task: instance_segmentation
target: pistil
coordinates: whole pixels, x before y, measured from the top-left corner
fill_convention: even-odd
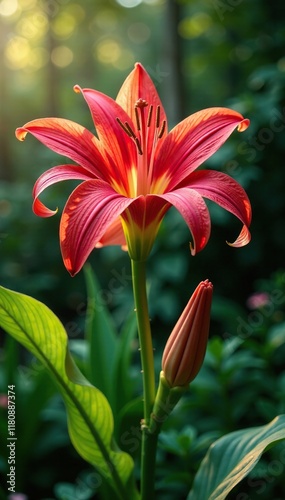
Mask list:
[[[137,148],[138,157],[137,158],[137,177],[136,196],[149,194],[152,180],[154,159],[156,147],[158,140],[162,138],[166,128],[166,122],[164,119],[161,123],[161,110],[159,104],[156,108],[154,117],[154,108],[152,104],[148,105],[147,101],[141,98],[136,101],[134,108],[135,114],[135,128],[133,128],[127,121],[123,123],[118,117],[117,122],[125,132],[134,142]],[[148,106],[148,113],[146,117],[145,110]],[[149,147],[149,141],[151,141],[151,147]]]
[[[148,105],[147,101],[143,99],[139,99],[135,104],[135,109],[138,125],[138,129],[140,133],[140,141],[142,152],[143,154],[138,158],[137,173],[137,195],[146,195],[148,192],[148,186],[147,182],[148,174],[148,156],[147,152],[148,141],[147,132],[149,128],[148,124],[150,111],[149,110],[148,116],[146,121],[145,109]]]

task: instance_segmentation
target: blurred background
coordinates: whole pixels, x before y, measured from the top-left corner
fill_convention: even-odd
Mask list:
[[[211,431],[219,435],[242,427],[266,423],[277,414],[285,411],[285,321],[284,314],[285,292],[285,175],[284,170],[285,128],[285,7],[282,1],[250,0],[16,0],[0,0],[0,284],[32,296],[46,303],[62,319],[72,343],[83,339],[86,293],[83,272],[72,279],[64,268],[59,250],[58,231],[61,210],[74,185],[68,182],[49,188],[44,198],[49,207],[59,206],[59,213],[51,219],[39,219],[31,212],[31,193],[34,182],[43,171],[63,161],[29,135],[24,144],[16,140],[14,130],[33,118],[53,116],[71,119],[93,130],[91,117],[81,96],[73,92],[73,85],[95,88],[115,98],[122,83],[137,61],[144,65],[157,87],[168,116],[170,128],[193,111],[212,106],[226,106],[235,109],[251,120],[251,127],[241,135],[235,132],[223,147],[207,162],[207,166],[227,173],[243,185],[249,196],[253,207],[252,242],[242,249],[229,248],[225,240],[233,241],[240,230],[240,223],[222,209],[209,202],[212,219],[212,235],[204,251],[192,258],[189,251],[190,234],[182,218],[171,209],[165,218],[148,264],[151,314],[158,371],[161,351],[176,320],[198,282],[207,278],[213,282],[215,291],[210,342],[205,365],[185,403],[185,416],[177,420],[177,435],[164,436],[160,453],[161,480],[159,484],[162,499],[173,498],[174,493],[165,486],[165,468],[170,459],[172,470],[185,470],[185,475],[177,481],[176,497],[184,498],[206,443],[211,443],[214,435],[207,435],[194,458],[186,445]],[[19,391],[19,427],[26,438],[19,447],[18,486],[25,499],[96,498],[96,486],[88,488],[88,470],[68,444],[64,412],[55,390],[35,361],[2,334],[1,339],[0,393],[5,394],[7,384],[17,380]],[[89,260],[100,283],[97,299],[99,306],[108,306],[118,330],[133,307],[129,259],[118,247],[94,251]],[[254,486],[245,482],[231,498],[238,498],[238,491],[249,495],[242,498],[284,498],[285,492],[282,483],[285,463],[278,455],[261,463]],[[0,404],[0,436],[6,436],[5,397]],[[278,461],[280,473],[275,474],[268,468],[273,459]],[[5,474],[6,460],[4,454],[0,459],[0,471]],[[61,481],[65,481],[72,493],[63,493]],[[33,397],[34,408],[27,408],[27,397]],[[83,485],[81,495],[73,489],[81,481]],[[26,474],[27,470],[37,471],[30,477]]]

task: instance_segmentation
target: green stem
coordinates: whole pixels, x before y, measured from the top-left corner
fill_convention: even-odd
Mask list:
[[[142,430],[142,452],[141,457],[142,461],[141,470],[141,500],[155,500],[155,490],[154,492],[155,478],[156,452],[159,432],[152,433],[151,434],[147,428]]]
[[[146,275],[145,262],[136,261],[132,261],[132,273],[133,287],[139,339],[143,381],[144,405],[144,424],[148,426],[155,396],[154,358],[150,325],[146,289]]]
[[[149,431],[149,426],[151,414],[155,398],[155,386],[154,359],[151,332],[150,326],[146,288],[146,262],[132,261],[132,275],[134,296],[137,320],[142,370],[143,382],[144,419],[142,427],[142,445],[141,468],[141,500],[150,500],[154,498],[154,481],[155,461],[157,442],[157,434],[151,434]]]

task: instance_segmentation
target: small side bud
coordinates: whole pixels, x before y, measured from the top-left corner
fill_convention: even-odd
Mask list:
[[[163,353],[162,362],[162,370],[166,380],[171,388],[176,387],[186,387],[196,377],[202,365],[204,358],[208,339],[210,320],[210,314],[212,301],[213,285],[208,279],[200,283],[192,295],[174,328],[167,342]]]

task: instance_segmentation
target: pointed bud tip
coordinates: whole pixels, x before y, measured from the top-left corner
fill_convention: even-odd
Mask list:
[[[201,281],[199,286],[202,288],[208,289],[211,290],[213,289],[213,285],[212,282],[211,282],[207,279],[203,281]]]

